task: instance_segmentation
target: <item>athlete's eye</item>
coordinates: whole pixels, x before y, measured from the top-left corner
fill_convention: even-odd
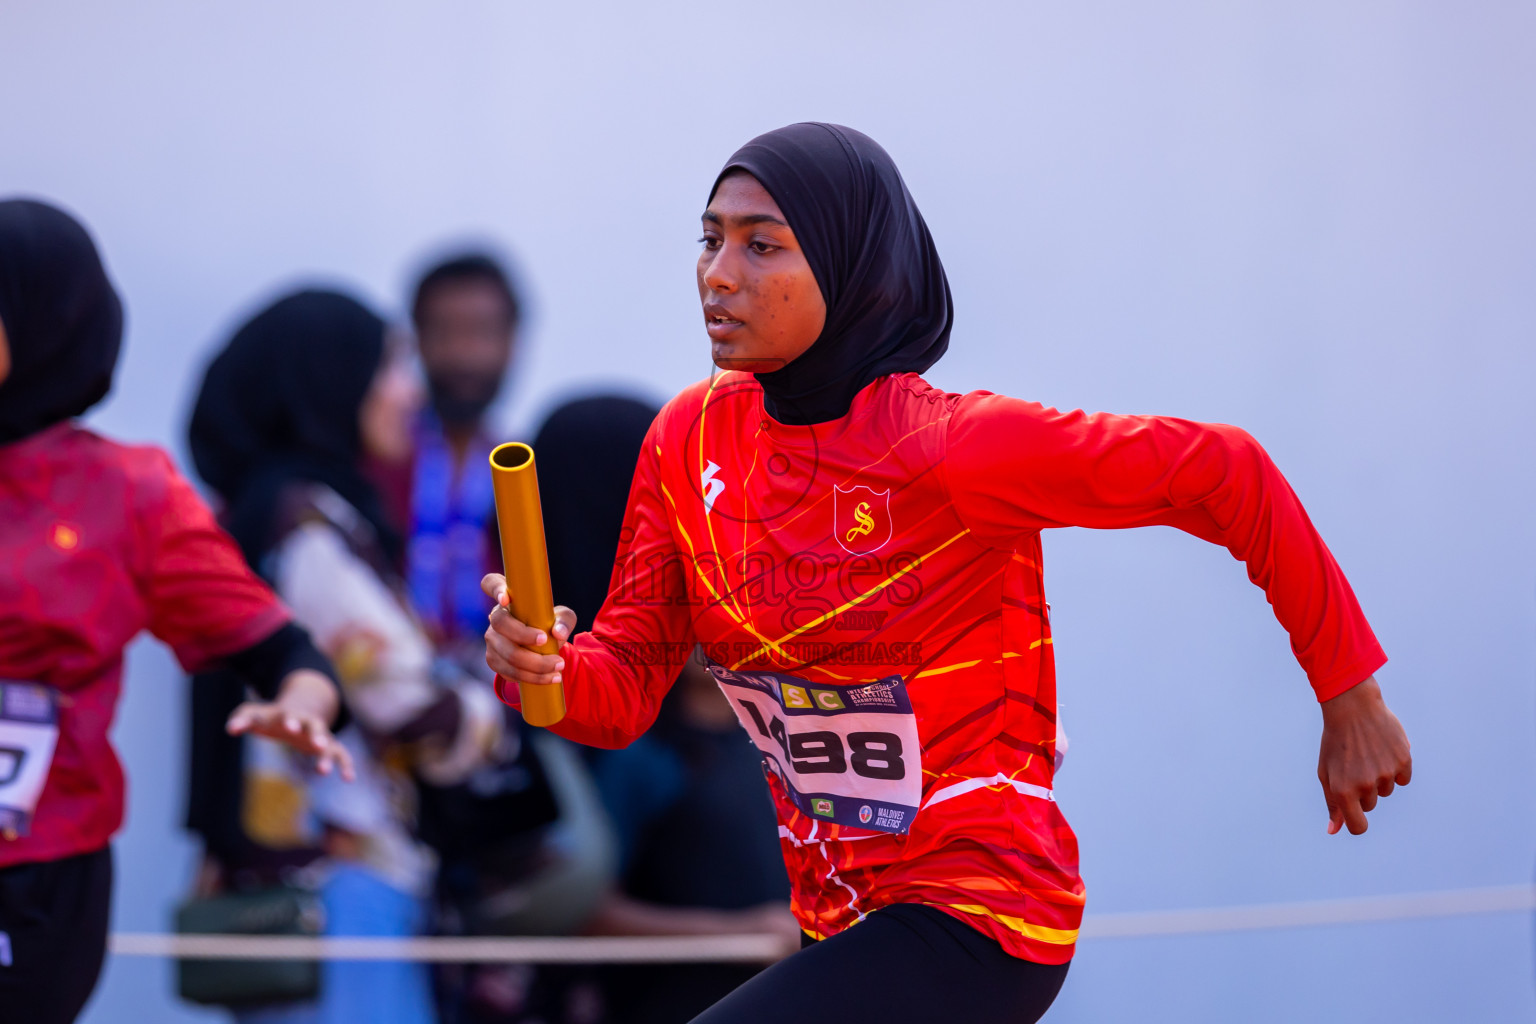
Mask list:
[[[698,240],[703,246],[705,250],[712,251],[718,248],[720,244],[720,239],[709,236],[703,236]]]
[[[749,246],[752,250],[760,255],[766,254],[771,251],[775,250],[780,247],[775,246],[770,243],[762,241],[753,241]]]

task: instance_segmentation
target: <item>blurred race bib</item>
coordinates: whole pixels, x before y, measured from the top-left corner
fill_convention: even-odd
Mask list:
[[[58,737],[58,694],[52,688],[32,683],[0,681],[0,832],[11,838],[28,834],[36,806],[47,779]]]
[[[917,811],[921,795],[920,749],[915,718],[902,677],[897,674],[863,686],[845,687],[814,684],[794,676],[766,671],[733,671],[711,663],[710,670],[770,768],[779,777],[796,807],[812,818],[844,826],[905,835]]]

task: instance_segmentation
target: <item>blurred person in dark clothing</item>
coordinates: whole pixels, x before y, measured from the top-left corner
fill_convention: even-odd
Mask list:
[[[484,252],[462,252],[432,264],[418,280],[410,303],[429,400],[412,427],[410,446],[399,459],[369,466],[405,539],[403,570],[412,604],[434,646],[440,673],[488,676],[478,647],[486,617],[478,581],[487,568],[500,565],[488,455],[497,442],[485,421],[516,350],[523,303],[502,264]],[[516,885],[531,873],[543,842],[542,829],[559,816],[555,796],[537,755],[524,742],[519,715],[506,708],[505,727],[509,740],[500,755],[457,786],[422,785],[420,833],[443,859],[439,888],[446,930],[476,932],[496,928],[472,907],[485,893]]]
[[[478,580],[486,567],[500,565],[488,455],[497,442],[484,420],[497,396],[516,350],[523,303],[502,265],[485,252],[464,252],[433,264],[419,279],[412,298],[411,313],[430,400],[413,427],[413,442],[405,460],[376,467],[393,514],[406,536],[405,573],[411,599],[446,671],[487,675],[477,644],[486,624]],[[494,850],[490,859],[503,864],[498,875],[517,876],[503,862],[523,859],[537,843],[536,830],[557,816],[550,788],[536,757],[518,741],[508,746],[506,756],[482,768],[462,786],[428,787],[423,800],[423,834],[444,858],[448,884],[466,891],[483,889],[476,854]],[[519,737],[520,718],[512,711],[507,716],[508,735]],[[523,851],[506,855],[508,843]]]
[[[430,266],[415,288],[410,307],[430,400],[414,425],[411,448],[403,459],[371,467],[406,538],[404,572],[413,604],[433,642],[440,672],[477,674],[489,681],[481,649],[486,614],[479,578],[500,565],[488,455],[499,439],[485,421],[516,352],[523,304],[506,270],[486,253],[464,252]],[[526,730],[515,710],[504,708],[507,739],[499,756],[453,786],[420,781],[419,835],[438,853],[437,931],[459,935],[566,934],[580,926],[611,883],[615,853],[600,800],[578,752],[564,740]],[[437,972],[438,1007],[445,1021],[591,1020],[558,972],[523,969],[492,971],[450,964]]]
[[[337,292],[308,290],[284,296],[247,321],[209,364],[189,426],[190,447],[199,472],[224,501],[224,520],[251,566],[264,575],[336,665],[353,725],[339,734],[358,763],[359,782],[345,793],[321,779],[300,775],[262,743],[246,742],[222,763],[241,772],[223,785],[237,788],[241,830],[251,842],[220,843],[229,832],[209,832],[210,848],[231,857],[227,884],[238,885],[241,870],[260,867],[259,850],[282,850],[297,858],[324,849],[322,897],[327,935],[410,936],[423,930],[436,861],[418,835],[416,780],[454,786],[486,764],[508,745],[504,714],[480,679],[438,671],[431,642],[414,615],[395,568],[400,539],[361,463],[365,451],[386,457],[407,452],[419,388],[400,344],[392,344],[385,322],[355,299]],[[421,1024],[434,1019],[428,972],[421,964],[330,961],[322,966],[319,1021]],[[193,779],[203,778],[205,765],[194,765]]]
[[[493,545],[488,542],[487,526],[494,518],[488,455],[495,443],[483,420],[498,394],[516,348],[522,304],[505,270],[487,254],[466,253],[436,264],[423,275],[414,292],[412,315],[430,399],[415,428],[413,450],[406,465],[394,467],[389,488],[398,520],[407,529],[406,574],[414,605],[440,650],[460,647],[484,633],[485,608],[478,582],[486,567],[498,563]],[[480,658],[476,649],[467,662],[480,670]]]
[[[622,396],[597,396],[570,401],[553,410],[541,425],[534,442],[553,592],[568,595],[571,608],[594,617],[606,598],[632,477],[644,436],[658,410],[655,405]],[[482,610],[480,629],[484,632],[484,615]]]
[[[788,907],[788,886],[760,755],[741,734],[730,706],[702,664],[694,660],[684,669],[653,728],[626,750],[595,752],[594,767],[600,792],[619,839],[621,880],[585,928],[590,935],[690,935],[772,933],[784,936],[786,953],[798,947],[799,932]],[[636,460],[657,407],[626,397],[596,397],[565,403],[546,419],[535,440],[553,588],[579,613],[595,617],[608,591]],[[615,1022],[684,1022],[756,973],[757,965],[717,964],[604,969],[608,1014]]]
[[[567,402],[546,418],[532,444],[539,461],[539,481],[551,578],[596,614],[607,591],[634,466],[656,407],[632,399],[603,396]],[[605,972],[587,967],[509,965],[453,967],[442,972],[456,994],[445,1000],[447,1021],[504,1024],[540,1020],[548,1024],[598,1024],[608,1017],[598,980]],[[563,789],[562,811],[574,802],[578,818],[599,817],[601,821],[586,821],[573,832],[587,835],[586,844],[614,844],[604,800],[579,763],[554,763],[554,789]],[[442,894],[449,904],[472,916],[474,901],[492,887],[486,875],[496,874],[481,856],[473,864],[445,857]],[[607,913],[617,853],[610,850],[602,891],[562,915],[564,929],[554,929],[544,913],[522,913],[501,931],[572,932],[588,925],[598,904]],[[542,756],[574,751],[553,735],[538,731]],[[486,922],[465,921],[467,932],[488,932]],[[537,883],[523,886],[524,892],[539,892]],[[485,631],[483,608],[477,625]],[[595,878],[588,868],[585,883]]]
[[[602,753],[597,766],[598,784],[621,841],[621,884],[587,929],[593,934],[646,935],[774,934],[782,937],[784,955],[800,947],[800,930],[790,911],[788,885],[760,754],[741,734],[733,709],[697,655],[687,663],[663,704],[655,726],[627,749]],[[761,964],[660,964],[612,968],[607,979],[608,1002],[614,1024],[683,1024],[760,971]]]

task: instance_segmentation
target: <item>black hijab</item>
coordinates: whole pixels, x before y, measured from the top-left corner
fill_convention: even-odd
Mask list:
[[[953,318],[953,305],[943,267],[925,223],[890,156],[868,136],[843,126],[808,121],[784,127],[752,139],[728,160],[714,186],[732,170],[744,170],[758,180],[782,209],[810,264],[828,309],[823,333],[805,353],[781,369],[754,375],[764,388],[766,409],[777,421],[809,425],[845,416],[856,393],[876,378],[893,373],[927,371],[946,351]]]
[[[10,374],[0,386],[0,444],[12,443],[88,410],[109,392],[119,352],[123,327],[123,309],[89,234],[77,220],[54,206],[31,200],[0,201],[0,321],[7,335],[11,361]]]
[[[401,541],[386,517],[380,497],[361,470],[360,408],[385,354],[385,321],[353,298],[334,291],[307,290],[280,298],[241,327],[208,367],[189,426],[190,452],[200,475],[226,501],[225,524],[254,567],[279,538],[279,502],[294,483],[315,482],[329,486],[356,508],[372,525],[385,552],[394,559]]]
[[[580,629],[588,630],[607,596],[631,484],[644,438],[658,411],[655,406],[625,397],[594,397],[569,402],[548,415],[534,441],[553,592],[557,601],[577,611]]]

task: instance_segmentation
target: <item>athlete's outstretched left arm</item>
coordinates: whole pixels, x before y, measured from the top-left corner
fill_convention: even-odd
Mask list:
[[[147,450],[137,454],[134,519],[142,547],[136,574],[151,633],[169,645],[188,672],[224,666],[245,678],[262,698],[241,704],[227,721],[228,732],[262,734],[313,758],[321,774],[337,768],[348,781],[354,776],[351,756],[330,732],[342,705],[329,665],[268,586],[250,570],[233,540],[217,525],[210,511],[162,452]]]
[[[1350,586],[1292,490],[1261,445],[1239,428],[1169,418],[1064,412],[1001,396],[974,393],[961,400],[950,420],[944,468],[952,498],[965,523],[981,541],[1009,549],[1021,533],[1048,527],[1123,528],[1150,525],[1169,525],[1224,546],[1247,565],[1249,578],[1263,589],[1322,705],[1324,724],[1318,772],[1330,813],[1329,832],[1367,830],[1365,812],[1412,776],[1409,746],[1400,724],[1384,704],[1373,674],[1386,660]]]

